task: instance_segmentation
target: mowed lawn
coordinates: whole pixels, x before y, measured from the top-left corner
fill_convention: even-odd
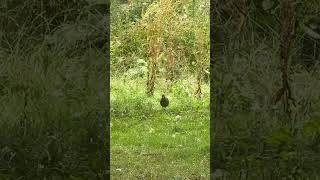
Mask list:
[[[145,81],[142,79],[111,78],[111,175],[112,179],[209,179],[209,153],[210,133],[209,124],[210,118],[209,99],[209,84],[203,85],[203,96],[200,100],[193,96],[194,90],[192,79],[181,80],[173,84],[170,93],[165,93],[170,101],[169,107],[165,110],[160,106],[159,101],[163,92],[168,92],[161,81],[156,86],[156,90],[154,96],[148,97],[145,93]]]

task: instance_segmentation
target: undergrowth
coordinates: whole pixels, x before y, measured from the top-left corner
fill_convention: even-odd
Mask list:
[[[27,179],[49,179],[53,180],[70,179],[101,179],[106,167],[105,156],[105,144],[106,88],[104,83],[106,75],[105,68],[105,40],[104,36],[105,22],[105,15],[99,11],[103,4],[92,1],[62,2],[52,1],[48,2],[42,1],[6,1],[0,4],[1,14],[1,20],[0,53],[0,165],[0,179],[6,180]]]

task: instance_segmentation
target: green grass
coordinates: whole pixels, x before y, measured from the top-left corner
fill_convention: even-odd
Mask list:
[[[210,140],[209,135],[209,89],[208,85],[203,85],[204,93],[202,99],[193,98],[192,79],[180,80],[172,85],[172,92],[166,94],[170,101],[169,107],[164,111],[159,103],[162,92],[166,92],[164,85],[164,81],[160,81],[157,85],[155,95],[150,97],[145,94],[145,81],[141,79],[118,78],[112,78],[111,85],[111,175],[113,179],[208,179],[209,175],[209,144]]]

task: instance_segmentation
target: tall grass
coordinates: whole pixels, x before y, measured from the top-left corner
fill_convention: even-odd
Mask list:
[[[272,179],[320,179],[317,170],[320,166],[319,161],[319,100],[320,94],[316,90],[320,81],[318,80],[319,66],[314,66],[314,71],[309,72],[301,65],[292,63],[300,59],[294,46],[290,54],[290,84],[296,103],[292,110],[293,118],[289,121],[283,110],[282,102],[274,103],[274,93],[282,84],[279,66],[279,58],[277,50],[278,44],[278,38],[265,39],[253,32],[249,42],[240,40],[233,44],[225,45],[226,50],[220,58],[216,65],[216,72],[215,77],[217,90],[215,96],[217,100],[215,107],[216,115],[214,131],[215,173],[218,179]]]
[[[29,1],[24,3],[12,1],[3,4],[5,18],[1,18],[3,23],[8,26],[1,26],[3,32],[10,32],[1,37],[0,62],[0,145],[0,179],[101,179],[105,166],[104,158],[105,106],[106,100],[105,91],[105,68],[104,39],[105,17],[94,5],[84,2],[78,2],[77,6],[69,6],[56,2],[52,4],[45,2],[39,2]],[[61,19],[61,15],[66,17]],[[32,9],[24,9],[28,7]]]

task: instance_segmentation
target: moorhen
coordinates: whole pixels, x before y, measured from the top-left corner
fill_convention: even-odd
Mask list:
[[[167,97],[164,96],[166,95],[162,95],[162,97],[160,101],[160,105],[165,108],[169,105],[169,101]]]

